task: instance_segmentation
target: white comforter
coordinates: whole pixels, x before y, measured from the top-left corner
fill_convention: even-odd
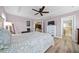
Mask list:
[[[52,36],[46,33],[35,32],[31,32],[31,33],[17,34],[13,36],[12,37],[11,42],[11,46],[7,49],[3,52],[16,53],[42,53],[46,51],[51,45],[54,45],[54,41]]]

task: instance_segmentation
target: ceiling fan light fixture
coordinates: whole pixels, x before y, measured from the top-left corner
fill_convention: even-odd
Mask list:
[[[43,12],[45,15],[45,13],[49,13],[49,11],[44,11],[45,7],[46,6],[41,6],[43,7],[38,9],[40,10],[32,9],[32,10],[37,12],[39,12],[33,15],[41,14],[39,15],[43,16]]]

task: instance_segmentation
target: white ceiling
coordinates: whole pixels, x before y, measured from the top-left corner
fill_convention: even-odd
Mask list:
[[[6,6],[4,7],[6,12],[10,14],[15,15],[26,17],[28,17],[32,19],[37,19],[44,18],[48,16],[55,16],[60,15],[71,12],[78,10],[79,10],[79,7],[77,6],[45,6],[47,7],[43,10],[49,11],[49,13],[47,14],[42,14],[45,16],[40,16],[40,14],[36,15],[33,14],[37,13],[31,9],[35,9],[39,10],[39,8],[43,7],[41,6]]]

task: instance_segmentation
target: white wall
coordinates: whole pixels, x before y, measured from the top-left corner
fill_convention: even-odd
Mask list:
[[[57,29],[56,33],[57,31],[57,36],[61,36],[61,17],[72,16],[70,15],[75,15],[76,17],[77,22],[76,23],[76,27],[75,32],[76,30],[75,36],[76,34],[76,41],[78,36],[77,34],[78,34],[77,30],[79,27],[79,11],[74,11],[76,12],[73,12],[65,14],[59,16],[53,17],[53,15],[51,20],[55,20],[56,24],[56,29]],[[48,20],[47,19],[47,21],[48,21]]]
[[[27,20],[30,20],[31,22],[32,23],[31,19],[25,18],[25,17],[19,17],[19,16],[11,15],[11,14],[7,14],[7,21],[12,22],[14,24],[15,31],[16,33],[21,33],[22,31],[26,31],[27,30],[27,25],[26,25],[26,22]],[[32,26],[31,27],[32,28]],[[32,24],[31,24],[32,25]]]

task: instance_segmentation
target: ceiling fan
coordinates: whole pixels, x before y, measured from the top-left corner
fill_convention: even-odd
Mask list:
[[[40,10],[32,9],[33,10],[37,12],[37,13],[33,15],[41,14],[39,15],[43,16],[43,13],[49,13],[49,11],[44,11],[45,7],[46,6],[41,6],[43,7],[38,9]]]

